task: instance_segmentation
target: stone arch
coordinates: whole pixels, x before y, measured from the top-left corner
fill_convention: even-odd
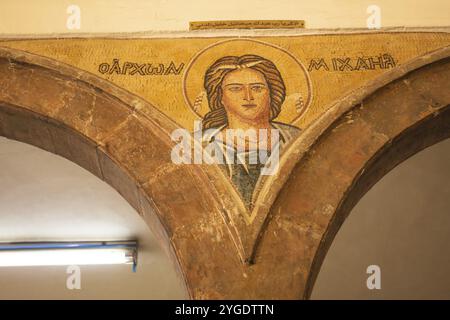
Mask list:
[[[304,247],[297,257],[304,274],[305,285],[302,298],[308,298],[310,294],[324,258],[337,232],[347,216],[359,200],[376,182],[397,165],[419,151],[442,140],[450,137],[450,51],[447,47],[428,55],[418,58],[388,74],[383,75],[372,83],[339,101],[314,125],[310,128],[310,132],[296,141],[296,161],[271,210],[273,212],[282,212],[284,217],[274,215],[275,224],[285,224],[287,220],[291,226],[296,225],[300,232],[295,239]],[[274,222],[267,226],[266,234],[272,231]]]
[[[170,159],[170,153],[173,143],[170,139],[170,133],[177,126],[147,102],[114,85],[91,74],[47,58],[12,49],[0,48],[0,135],[36,146],[64,157],[78,164],[109,184],[119,192],[143,218],[172,260],[189,296],[194,297],[186,270],[184,261],[179,252],[190,246],[186,239],[175,239],[174,230],[179,224],[189,226],[188,217],[174,214],[184,211],[182,207],[188,203],[187,209],[194,207],[193,199],[201,199],[205,177],[196,167],[175,166]],[[211,203],[206,199],[197,206],[195,214],[200,214],[211,211]],[[180,183],[168,185],[172,180]],[[180,220],[173,224],[175,218]]]
[[[254,299],[286,298],[293,299],[308,297],[323,258],[337,230],[351,208],[370,186],[400,161],[423,148],[449,136],[449,93],[445,89],[449,82],[449,49],[444,49],[401,66],[335,104],[295,142],[281,167],[281,175],[269,192],[276,200],[264,202],[269,218],[264,224],[255,255],[254,264],[245,264],[239,254],[230,227],[233,223],[226,219],[225,211],[234,207],[230,200],[225,208],[217,199],[218,194],[210,179],[215,172],[201,166],[175,166],[170,159],[171,142],[169,133],[178,127],[146,101],[96,76],[53,60],[13,49],[0,48],[0,135],[34,145],[65,157],[92,172],[115,188],[142,216],[170,254],[191,298]]]

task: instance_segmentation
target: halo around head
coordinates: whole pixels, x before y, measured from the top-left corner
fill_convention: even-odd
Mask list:
[[[252,54],[260,56],[272,61],[280,72],[286,87],[286,98],[282,106],[281,112],[275,120],[287,123],[293,123],[300,118],[310,105],[312,100],[312,89],[311,80],[304,65],[295,57],[290,53],[284,49],[274,45],[257,40],[249,39],[230,39],[213,44],[207,47],[195,55],[186,68],[183,79],[183,91],[186,102],[188,106],[199,118],[203,118],[209,109],[206,93],[203,85],[205,72],[215,61],[224,56],[241,56],[247,54]]]

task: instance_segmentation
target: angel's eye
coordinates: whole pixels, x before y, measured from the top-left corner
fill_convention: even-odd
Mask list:
[[[233,92],[238,92],[242,90],[242,86],[229,86],[228,89],[229,90]]]
[[[251,88],[252,90],[256,92],[260,92],[265,89],[265,86],[263,85],[253,85]]]

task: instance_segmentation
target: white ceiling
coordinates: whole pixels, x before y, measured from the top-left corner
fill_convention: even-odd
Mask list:
[[[81,266],[81,290],[66,290],[66,280],[68,276],[65,267],[42,267],[0,268],[0,299],[20,298],[31,299],[61,298],[100,299],[174,299],[185,298],[185,293],[171,263],[159,247],[150,231],[134,209],[111,187],[81,167],[61,157],[26,144],[0,137],[0,242],[19,241],[122,240],[137,239],[139,243],[139,257],[137,273],[132,273],[130,265],[92,266]]]

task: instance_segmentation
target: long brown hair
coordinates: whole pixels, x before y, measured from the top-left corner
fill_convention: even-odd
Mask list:
[[[224,78],[227,74],[235,70],[243,68],[249,68],[261,72],[264,76],[268,85],[270,94],[270,120],[276,119],[281,110],[281,106],[285,98],[285,86],[280,73],[274,64],[269,60],[257,55],[249,55],[238,56],[226,56],[219,59],[212,64],[205,73],[204,83],[204,87],[206,91],[210,110],[205,116],[203,120],[203,129],[213,128],[228,124],[227,114],[225,108],[222,103],[222,90],[221,86]]]

